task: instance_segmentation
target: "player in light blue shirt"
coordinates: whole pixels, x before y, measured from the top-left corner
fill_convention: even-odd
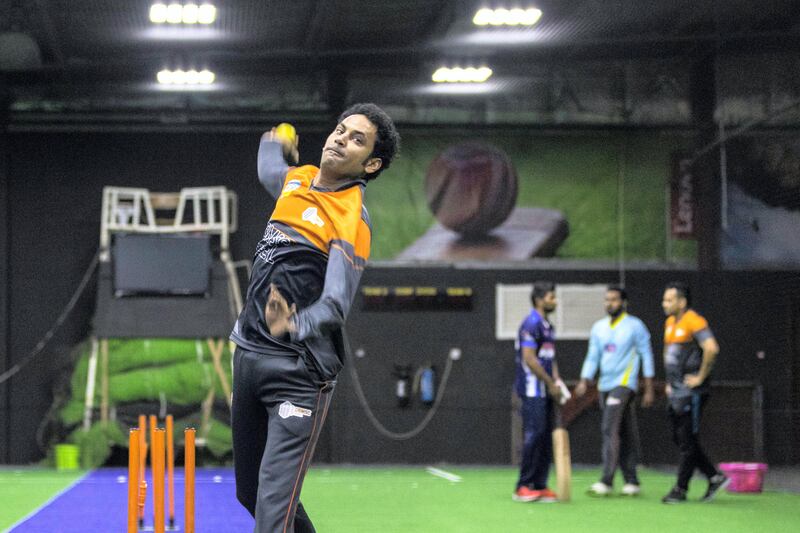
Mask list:
[[[653,389],[654,363],[649,332],[641,320],[626,313],[627,295],[625,290],[618,286],[609,286],[605,296],[605,307],[609,316],[596,322],[592,327],[588,350],[581,372],[581,380],[575,390],[576,396],[582,396],[599,370],[599,388],[602,414],[602,441],[603,473],[600,481],[592,485],[589,491],[589,495],[604,496],[611,493],[615,471],[619,465],[625,482],[621,494],[633,496],[640,493],[639,481],[636,473],[638,438],[634,398],[636,394],[640,367],[644,377],[644,393],[642,405],[646,407],[652,405],[654,396]]]

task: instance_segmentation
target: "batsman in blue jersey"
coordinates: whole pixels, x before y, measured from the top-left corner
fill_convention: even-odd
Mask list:
[[[556,494],[546,486],[552,455],[553,401],[558,401],[560,394],[558,368],[555,359],[555,344],[554,329],[547,319],[549,313],[555,310],[557,303],[554,284],[549,282],[536,282],[531,297],[534,308],[520,326],[516,346],[516,368],[515,389],[522,402],[521,411],[524,437],[519,479],[513,497],[515,501],[556,502]]]
[[[644,377],[644,393],[642,405],[648,408],[653,402],[654,396],[652,379],[654,375],[654,366],[650,334],[642,320],[626,313],[627,293],[621,286],[609,286],[605,296],[605,308],[609,316],[596,322],[592,327],[588,350],[581,372],[581,380],[575,390],[576,396],[582,396],[599,370],[599,388],[602,414],[602,447],[603,469],[601,480],[593,484],[589,490],[590,495],[605,496],[611,493],[615,471],[619,465],[624,479],[623,495],[634,496],[639,494],[640,486],[636,471],[638,442],[638,432],[634,402],[640,368]]]

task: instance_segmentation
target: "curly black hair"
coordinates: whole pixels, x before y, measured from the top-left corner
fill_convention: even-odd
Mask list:
[[[388,168],[399,150],[400,138],[393,121],[385,111],[373,103],[359,103],[353,105],[340,114],[337,122],[340,123],[349,116],[358,114],[363,115],[378,129],[373,150],[370,156],[380,158],[382,163],[378,170],[364,176],[368,180],[376,179],[381,172]]]
[[[686,298],[687,306],[691,306],[691,294],[689,286],[687,283],[680,281],[671,281],[665,285],[665,290],[675,289],[678,297]]]
[[[607,286],[607,291],[611,291],[616,292],[620,295],[621,300],[626,301],[628,300],[627,290],[621,285],[617,284],[611,284]]]
[[[547,294],[555,291],[555,283],[548,281],[537,281],[533,284],[533,288],[531,294],[531,303],[535,306],[537,300],[544,299]]]

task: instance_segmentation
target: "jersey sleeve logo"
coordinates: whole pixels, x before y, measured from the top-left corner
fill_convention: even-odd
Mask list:
[[[286,197],[293,191],[301,187],[301,180],[293,179],[288,182],[283,189],[281,197]]]
[[[541,347],[537,354],[540,359],[553,359],[555,356],[555,345],[550,342],[544,342]]]
[[[302,220],[310,223],[320,227],[324,227],[324,221],[319,217],[317,207],[308,207],[302,214]]]

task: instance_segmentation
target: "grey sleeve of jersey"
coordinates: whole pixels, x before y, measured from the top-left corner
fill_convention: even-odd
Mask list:
[[[294,319],[296,330],[291,335],[293,341],[302,341],[310,337],[318,337],[342,327],[349,313],[362,274],[365,261],[355,256],[352,244],[342,241],[333,241],[330,250],[323,291],[319,299],[312,305],[298,312]]]
[[[714,333],[707,327],[699,331],[694,332],[694,337],[697,342],[701,344],[706,340],[714,337]]]
[[[278,198],[283,186],[284,179],[289,168],[283,157],[282,148],[281,143],[266,139],[262,139],[259,147],[257,167],[259,180],[270,195],[274,198]]]

